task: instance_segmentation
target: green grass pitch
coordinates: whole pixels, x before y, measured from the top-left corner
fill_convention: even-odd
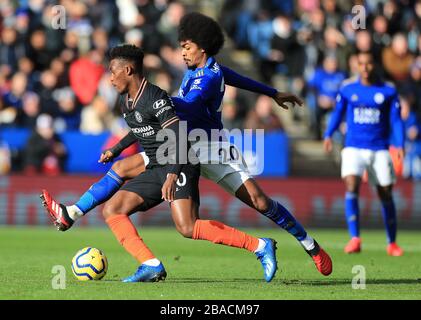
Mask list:
[[[56,232],[54,228],[0,227],[0,299],[144,299],[167,300],[214,299],[218,300],[231,299],[261,300],[298,299],[421,299],[421,237],[420,232],[400,231],[398,235],[399,243],[406,251],[403,257],[390,257],[385,254],[385,231],[363,231],[363,252],[356,255],[345,255],[342,250],[348,238],[346,230],[313,229],[309,231],[331,255],[334,264],[332,276],[324,277],[318,273],[311,260],[295,240],[284,231],[276,229],[250,229],[244,230],[256,236],[274,237],[278,242],[277,254],[279,270],[271,284],[264,281],[261,265],[254,255],[246,251],[183,238],[172,228],[157,228],[147,227],[139,229],[145,241],[165,265],[168,275],[164,282],[127,284],[121,283],[119,279],[134,272],[137,267],[136,261],[124,251],[107,228],[74,228],[64,233]],[[82,282],[75,279],[71,271],[70,263],[74,254],[86,245],[102,249],[108,257],[109,269],[103,280]],[[52,289],[52,268],[56,265],[64,265],[66,272],[66,288],[62,290]],[[352,289],[352,279],[357,275],[351,271],[355,265],[364,266],[366,274],[366,289]]]

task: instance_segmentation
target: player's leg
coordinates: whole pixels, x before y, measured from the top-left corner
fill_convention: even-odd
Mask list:
[[[199,205],[200,201],[198,185],[200,173],[200,166],[185,165],[179,177],[175,194],[175,200],[171,204],[172,217],[178,231],[185,237],[197,240],[205,240],[234,247],[243,248],[251,252],[255,253],[261,262],[264,269],[265,277],[266,281],[271,281],[275,274],[277,268],[276,257],[276,242],[272,239],[265,238],[259,239],[224,224],[218,221],[199,219]]]
[[[55,222],[60,231],[64,231],[70,228],[75,221],[97,206],[105,202],[117,192],[125,181],[135,177],[145,170],[145,166],[144,153],[140,153],[115,162],[110,170],[98,181],[91,186],[81,197],[75,204],[66,206],[55,201],[46,189],[42,191],[41,198],[46,209]]]
[[[359,190],[361,182],[361,177],[354,175],[348,175],[343,178],[345,185],[346,189],[345,198],[345,213],[349,234],[351,239],[345,247],[344,250],[347,253],[357,253],[361,251],[361,243],[359,221],[360,212],[359,211]]]
[[[344,248],[344,252],[349,253],[357,253],[361,251],[361,242],[359,224],[359,218],[360,214],[359,209],[359,189],[361,181],[361,178],[367,166],[367,159],[371,156],[363,150],[355,148],[347,147],[341,151],[341,176],[344,182],[346,190],[344,199],[345,215],[349,233],[351,239]]]
[[[319,272],[320,272],[324,275],[329,275],[332,271],[332,262],[329,256],[312,237],[308,235],[306,231],[303,227],[287,209],[278,202],[268,197],[253,178],[249,178],[245,181],[237,189],[235,181],[239,179],[242,173],[238,172],[235,172],[222,179],[221,183],[227,189],[235,190],[235,196],[248,205],[270,219],[281,228],[285,230],[300,242],[300,243],[313,260]]]
[[[166,271],[162,264],[155,256],[143,241],[129,217],[133,213],[140,210],[145,211],[162,202],[160,191],[162,186],[155,183],[156,178],[152,172],[145,172],[129,182],[109,200],[106,203],[103,210],[103,215],[107,224],[123,248],[129,253],[139,262],[140,266],[134,274],[124,279],[123,282],[136,282],[157,281],[165,279],[166,275]]]
[[[276,241],[268,238],[256,238],[246,233],[224,224],[218,221],[212,220],[203,220],[199,218],[198,209],[198,205],[191,199],[179,199],[171,202],[171,211],[173,220],[177,229],[184,237],[196,240],[205,240],[216,244],[220,244],[233,247],[245,249],[255,254],[261,262],[264,270],[265,281],[270,282],[273,278],[277,270],[276,253]]]
[[[387,254],[394,256],[400,256],[403,254],[403,250],[396,244],[397,226],[396,207],[393,198],[393,185],[396,179],[390,154],[387,150],[376,151],[373,164],[369,169],[369,174],[370,182],[376,186],[381,203],[384,222],[386,231],[388,244],[387,249]]]

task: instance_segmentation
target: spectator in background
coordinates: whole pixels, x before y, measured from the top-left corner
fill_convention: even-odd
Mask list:
[[[81,118],[80,131],[86,134],[98,134],[102,133],[108,129],[113,120],[113,116],[110,112],[110,108],[107,104],[107,102],[104,97],[100,96],[96,96],[90,105],[84,107],[81,114]]]
[[[169,44],[173,47],[177,47],[179,43],[178,40],[177,28],[178,28],[181,18],[185,15],[186,11],[184,5],[178,1],[174,1],[169,4],[166,11],[162,14],[159,21],[157,26],[159,33],[163,35],[164,39],[163,38],[164,42]]]
[[[264,81],[270,82],[273,75],[273,61],[270,56],[271,48],[271,41],[274,32],[273,27],[273,22],[270,13],[264,10],[263,10],[256,13],[256,18],[253,22],[249,24],[247,29],[248,39],[253,54],[256,61],[258,65],[259,70]]]
[[[27,86],[27,78],[25,74],[21,72],[18,72],[13,75],[11,82],[11,86],[10,91],[5,94],[3,98],[4,99],[4,103],[6,107],[12,107],[16,109],[17,111],[21,109],[22,107],[22,98],[26,90]]]
[[[322,0],[321,3],[326,16],[326,24],[333,27],[338,28],[340,27],[342,20],[342,16],[340,11],[338,7],[337,6],[336,0]]]
[[[15,122],[17,114],[17,110],[15,108],[11,107],[6,107],[3,99],[0,95],[0,125],[1,127],[6,126],[12,126]]]
[[[172,84],[172,80],[170,75],[165,70],[161,69],[154,73],[153,77],[154,79],[152,82],[154,83],[162,89],[172,95],[173,92],[175,96],[179,93],[178,92],[174,92],[174,87]]]
[[[246,119],[244,126],[245,129],[263,129],[266,131],[283,130],[283,126],[278,116],[273,110],[273,99],[267,96],[260,95],[257,100],[254,109],[250,111]]]
[[[53,93],[56,87],[57,83],[57,78],[53,72],[49,68],[41,73],[40,82],[36,91],[40,97],[41,112],[46,113],[54,117],[58,114],[58,105],[56,101],[53,97]]]
[[[348,64],[348,72],[349,77],[353,77],[358,75],[358,57],[356,53],[349,55]]]
[[[389,22],[384,15],[378,15],[374,17],[372,27],[371,34],[373,45],[372,43],[373,52],[378,60],[381,61],[381,56],[384,48],[390,46],[392,39],[390,35],[387,31],[389,26]]]
[[[78,40],[78,49],[82,55],[86,54],[91,48],[90,42],[90,38],[93,32],[92,21],[89,20],[87,15],[88,13],[88,7],[84,2],[79,0],[74,1],[65,3],[65,7],[67,16],[66,28],[71,31],[77,34]]]
[[[59,58],[55,58],[51,61],[50,68],[51,72],[53,73],[57,80],[56,87],[59,88],[68,87],[69,85],[69,78],[68,69],[65,63]]]
[[[310,115],[310,126],[313,132],[315,139],[321,140],[323,116],[332,110],[335,104],[335,100],[341,84],[346,77],[345,73],[338,70],[338,63],[336,57],[329,54],[323,61],[322,67],[316,69],[315,74],[308,80],[308,86],[311,96],[308,100],[311,114]]]
[[[99,82],[105,70],[102,64],[104,56],[97,50],[92,50],[87,55],[80,58],[73,62],[70,66],[69,73],[70,85],[79,101],[84,105],[91,103],[97,92]]]
[[[397,2],[396,0],[389,0],[384,2],[383,9],[383,15],[385,16],[389,23],[388,24],[388,33],[393,35],[400,31],[401,24],[402,20],[402,16],[401,7]]]
[[[391,46],[385,48],[382,52],[382,60],[384,68],[388,75],[396,82],[402,81],[406,79],[409,75],[410,67],[414,60],[414,56],[409,52],[408,47],[407,39],[403,33],[399,33],[393,36]]]
[[[173,87],[178,87],[178,84],[182,82],[185,69],[185,63],[182,56],[180,47],[173,48],[173,47],[165,43],[160,50],[160,56],[162,60],[162,64],[164,68],[168,71],[171,76],[173,80]]]
[[[111,76],[109,72],[105,72],[102,76],[99,82],[98,89],[98,95],[102,97],[106,100],[107,105],[113,108],[116,104],[118,96],[118,93],[111,83],[110,76]]]
[[[66,88],[56,89],[53,93],[53,98],[57,101],[58,107],[57,115],[55,119],[55,127],[58,132],[61,133],[65,131],[75,131],[79,130],[81,119],[81,109],[75,96],[73,92],[70,87],[64,87]]]
[[[421,180],[421,124],[415,112],[412,111],[409,101],[406,97],[401,97],[401,114],[405,129],[405,157],[403,167],[403,177],[407,178],[411,178],[415,180]]]
[[[26,77],[27,81],[27,85],[26,89],[31,91],[35,90],[36,82],[37,84],[39,74],[34,72],[34,65],[32,61],[29,57],[25,56],[19,59],[18,64],[18,72],[22,72]]]
[[[5,27],[1,30],[0,43],[0,65],[4,65],[9,67],[11,72],[16,71],[19,58],[24,57],[26,52],[23,43],[19,42],[17,38],[17,34],[16,30],[12,27]]]
[[[56,175],[62,172],[65,158],[66,158],[67,152],[66,148],[59,138],[55,133],[53,126],[53,118],[47,114],[42,114],[37,118],[36,127],[26,144],[24,151],[24,170],[26,174],[33,174],[40,173],[48,175]]]
[[[242,130],[243,128],[243,123],[242,119],[238,117],[238,107],[235,100],[229,100],[223,102],[222,117],[222,122],[225,128],[229,130],[238,129]]]
[[[41,8],[40,13],[40,20],[38,26],[35,28],[41,27],[45,33],[45,38],[49,41],[46,41],[45,47],[52,57],[57,57],[64,46],[64,38],[67,31],[67,24],[65,29],[58,29],[53,27],[57,19],[57,10],[53,10],[54,3],[50,1]],[[63,5],[69,2],[67,1],[62,1]]]
[[[275,67],[274,72],[281,73],[289,77],[297,77],[302,75],[304,66],[303,62],[305,59],[304,51],[302,47],[298,42],[296,33],[293,29],[291,19],[288,17],[283,15],[279,15],[274,19],[273,24],[274,33],[271,42],[271,50],[268,58],[275,63]]]
[[[50,63],[54,57],[55,53],[48,50],[47,45],[47,40],[45,32],[43,28],[38,28],[30,34],[30,39],[28,55],[26,56],[30,57],[34,64],[34,69],[38,71],[42,71],[49,67]]]
[[[37,118],[40,113],[40,98],[36,93],[32,92],[26,92],[22,98],[23,104],[22,109],[18,116],[17,123],[19,126],[33,130],[35,127]]]
[[[371,51],[372,47],[372,39],[371,35],[369,31],[362,29],[364,30],[359,30],[355,35],[355,52],[366,52]],[[380,58],[379,52],[372,52],[374,53],[376,58]]]
[[[3,97],[6,93],[10,91],[10,83],[8,80],[8,76],[10,72],[10,68],[9,67],[4,65],[0,65],[0,97]]]
[[[99,51],[105,56],[106,53],[108,49],[109,38],[108,35],[104,29],[97,27],[99,28],[94,29],[94,30],[91,36],[91,42],[92,48]]]
[[[117,8],[114,1],[87,0],[86,0],[85,1],[88,7],[88,11],[87,13],[88,17],[92,24],[94,28],[101,28],[107,34],[111,34],[116,31],[117,25],[117,21],[115,18],[116,14],[118,14]]]
[[[375,15],[372,25],[372,33],[371,31],[373,42],[373,50],[376,52],[380,52],[382,51],[384,47],[388,47],[390,45],[391,41],[391,37],[389,33],[388,32],[388,21],[385,16],[381,15],[377,15],[376,17]]]
[[[5,175],[9,173],[11,169],[11,153],[8,144],[0,139],[0,176]]]
[[[241,98],[239,98],[238,91],[237,87],[227,86],[225,88],[225,92],[222,103],[223,104],[222,109],[222,121],[226,129],[230,130],[234,129],[238,129],[242,130],[244,125],[245,116],[248,110],[244,103],[241,102]]]
[[[407,97],[408,101],[411,106],[412,112],[416,113],[419,119],[421,116],[421,89],[420,91],[421,85],[421,57],[418,57],[411,66],[410,71],[410,75],[407,80],[400,84],[400,93]]]
[[[319,57],[323,58],[328,55],[336,57],[338,65],[338,69],[343,70],[347,70],[348,58],[351,53],[351,48],[346,42],[344,35],[337,29],[331,26],[327,26],[323,34],[323,41],[319,44],[319,48],[320,52]]]

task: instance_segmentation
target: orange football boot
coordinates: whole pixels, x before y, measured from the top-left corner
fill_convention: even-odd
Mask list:
[[[357,237],[353,237],[344,248],[344,252],[348,254],[355,253],[359,253],[361,250],[361,238]]]

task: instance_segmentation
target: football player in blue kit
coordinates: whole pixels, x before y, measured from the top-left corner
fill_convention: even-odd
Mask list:
[[[363,172],[367,170],[370,183],[375,186],[380,199],[387,236],[388,245],[386,251],[390,256],[401,256],[404,252],[396,243],[397,224],[396,209],[393,199],[392,190],[396,179],[391,158],[388,150],[390,134],[394,136],[398,149],[399,156],[403,159],[404,153],[404,132],[400,112],[400,105],[398,95],[394,85],[379,78],[376,72],[372,52],[359,52],[358,57],[359,76],[344,81],[336,98],[336,105],[324,136],[324,148],[327,153],[332,151],[332,136],[339,126],[345,116],[347,129],[345,139],[345,145],[342,151],[341,175],[346,185],[345,202],[345,214],[351,239],[343,250],[347,253],[356,253],[361,251],[361,242],[359,226],[359,207],[358,203],[359,189]]]
[[[243,77],[231,70],[218,64],[214,57],[223,46],[223,35],[219,25],[213,19],[198,13],[192,13],[184,16],[179,26],[179,38],[183,57],[188,69],[185,74],[177,97],[172,97],[176,112],[180,119],[187,122],[188,131],[200,129],[212,136],[211,131],[224,129],[221,119],[221,106],[226,84],[271,96],[280,106],[287,109],[285,102],[302,104],[300,99],[291,94],[283,93],[248,78]],[[202,176],[213,181],[245,203],[270,219],[297,239],[304,249],[313,260],[318,271],[324,275],[329,275],[332,271],[332,262],[329,256],[285,207],[278,202],[269,198],[261,189],[255,180],[250,176],[242,163],[234,162],[215,163],[220,157],[219,151],[220,141],[206,141],[205,146],[199,143],[192,143],[192,149],[196,151],[207,147],[209,152],[200,152],[203,158],[199,157]],[[116,162],[108,173],[85,193],[75,205],[67,206],[56,203],[48,192],[44,190],[42,196],[44,204],[50,215],[54,217],[59,230],[65,231],[80,217],[96,206],[106,201],[121,187],[125,180],[130,179],[144,171],[149,159],[141,153]],[[101,155],[100,162],[109,162],[120,154],[123,149],[136,141],[129,134],[114,147]]]

